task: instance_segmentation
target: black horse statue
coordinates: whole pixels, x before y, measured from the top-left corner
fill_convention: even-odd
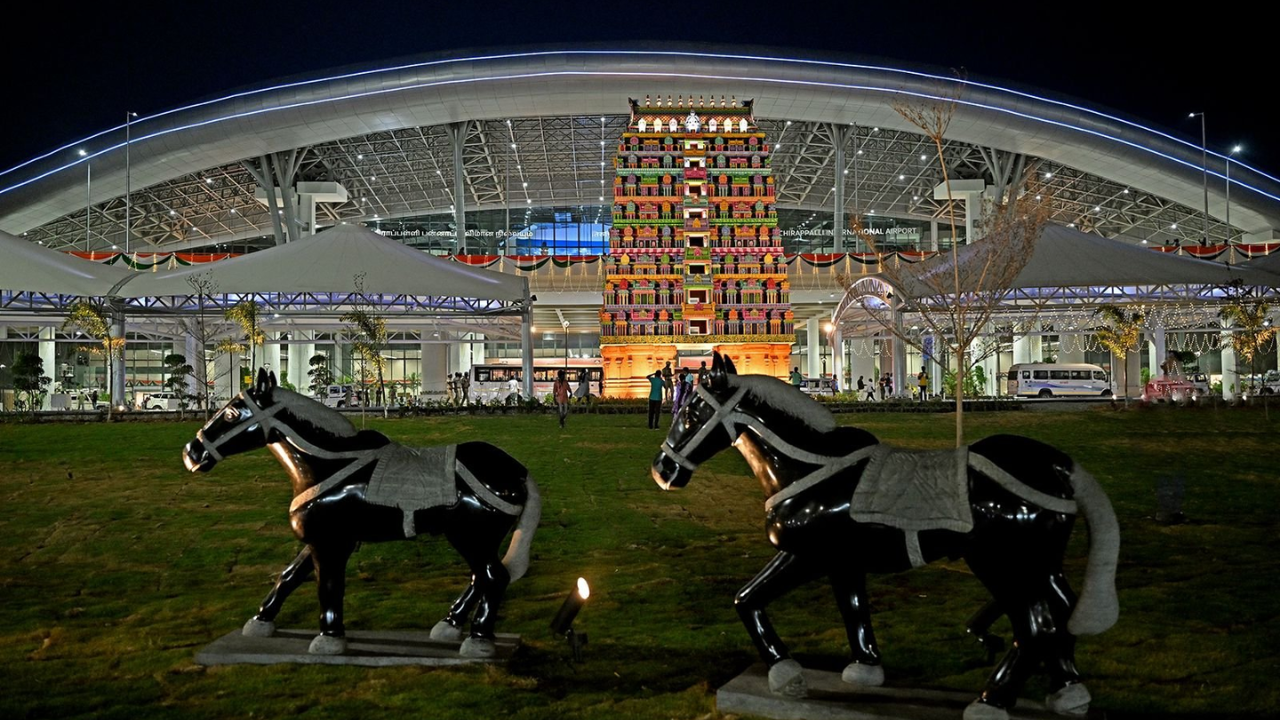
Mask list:
[[[462,641],[460,656],[482,658],[494,655],[494,627],[498,606],[508,585],[527,571],[530,547],[541,513],[540,494],[526,468],[499,448],[479,441],[432,448],[407,448],[374,431],[358,431],[337,412],[309,398],[277,386],[275,376],[260,370],[254,387],[241,393],[212,417],[184,449],[183,462],[189,471],[208,471],[222,458],[267,446],[290,475],[294,498],[290,507],[290,526],[305,547],[286,569],[242,632],[250,636],[271,636],[275,630],[274,621],[288,596],[315,571],[321,608],[320,633],[309,646],[313,654],[342,654],[346,648],[343,614],[346,563],[358,543],[409,539],[420,533],[443,534],[471,568],[471,582],[430,634],[436,640]],[[515,527],[506,556],[499,562],[498,547]],[[474,611],[468,638],[461,628]]]
[[[847,683],[879,686],[885,677],[871,624],[865,573],[901,571],[943,558],[963,558],[993,596],[996,609],[1010,618],[1015,642],[990,677],[981,696],[964,711],[966,720],[1007,717],[1029,675],[1044,665],[1051,681],[1047,707],[1063,715],[1085,715],[1090,699],[1074,663],[1075,635],[1101,633],[1119,617],[1114,582],[1119,540],[1117,522],[1109,500],[1092,477],[1063,453],[1035,440],[1009,435],[994,436],[957,450],[921,452],[895,450],[861,429],[837,426],[830,412],[787,384],[768,376],[738,376],[731,360],[716,354],[711,372],[675,422],[652,466],[653,479],[664,489],[685,487],[698,465],[731,445],[740,451],[764,488],[767,536],[779,552],[735,597],[736,608],[769,671],[769,686],[774,693],[803,697],[807,689],[800,665],[794,661],[766,615],[766,606],[792,589],[821,576],[830,578],[847,631],[853,658],[841,676]],[[1063,573],[1062,562],[1076,513],[1082,515],[1090,528],[1090,546],[1083,592],[1078,601]]]

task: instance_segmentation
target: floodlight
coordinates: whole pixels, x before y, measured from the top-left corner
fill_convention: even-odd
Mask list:
[[[589,585],[584,578],[578,577],[575,588],[565,600],[552,620],[550,626],[553,632],[566,638],[571,648],[573,661],[582,662],[582,647],[586,645],[588,638],[585,633],[576,633],[572,626],[574,619],[585,603],[590,594]]]

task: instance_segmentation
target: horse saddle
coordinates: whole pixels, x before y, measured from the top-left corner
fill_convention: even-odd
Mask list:
[[[857,522],[882,524],[912,533],[924,530],[942,529],[968,533],[973,527],[972,511],[968,499],[968,448],[938,451],[913,451],[897,449],[884,444],[877,446],[853,494],[850,513]]]
[[[455,459],[456,445],[412,448],[393,443],[377,451],[378,456],[366,493],[366,500],[371,504],[401,509],[404,513],[404,528],[407,538],[415,535],[413,513],[419,510],[455,504],[459,496],[455,477],[456,463]]]

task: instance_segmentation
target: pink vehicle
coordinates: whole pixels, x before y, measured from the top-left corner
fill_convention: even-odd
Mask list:
[[[1183,374],[1181,366],[1175,358],[1171,357],[1160,367],[1166,374],[1152,378],[1145,385],[1142,397],[1143,401],[1148,402],[1168,401],[1173,402],[1194,401],[1202,394],[1202,390]]]

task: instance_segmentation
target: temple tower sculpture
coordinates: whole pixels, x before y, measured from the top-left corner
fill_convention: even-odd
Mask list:
[[[670,97],[630,101],[630,122],[618,145],[613,182],[613,218],[601,316],[601,346],[607,395],[642,398],[649,391],[645,377],[671,360],[673,367],[693,366],[716,350],[732,357],[740,372],[786,376],[795,333],[782,242],[777,230],[775,185],[770,166],[770,146],[754,120],[752,101]]]

